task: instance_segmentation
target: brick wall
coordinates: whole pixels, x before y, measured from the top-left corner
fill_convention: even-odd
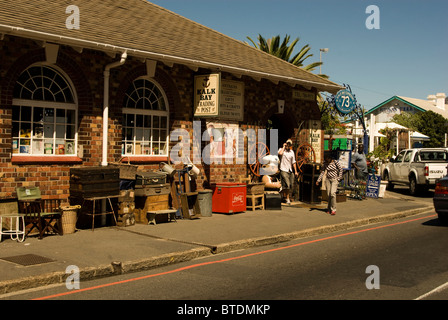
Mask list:
[[[82,152],[81,159],[66,163],[41,161],[40,163],[19,162],[11,160],[12,148],[11,130],[12,126],[12,107],[13,89],[18,76],[30,65],[45,60],[45,50],[35,41],[7,36],[0,43],[0,198],[15,197],[15,188],[19,186],[39,186],[44,197],[67,199],[69,195],[69,169],[74,166],[100,166],[102,159],[102,119],[103,97],[103,72],[106,65],[119,59],[111,57],[101,52],[86,50],[80,53],[67,46],[60,47],[56,66],[64,72],[73,84],[78,100],[78,144]],[[222,77],[226,79],[245,82],[245,110],[244,121],[238,124],[244,132],[248,129],[265,128],[268,119],[277,112],[277,99],[286,100],[285,125],[294,128],[303,120],[320,119],[318,107],[314,102],[292,100],[291,86],[283,83],[275,84],[268,80],[256,81],[249,77],[236,78],[223,72]],[[155,79],[163,88],[168,99],[170,111],[170,130],[181,128],[188,130],[193,140],[193,81],[195,73],[187,67],[180,65],[168,66],[158,61]],[[146,65],[140,60],[129,57],[124,65],[111,70],[110,78],[109,145],[108,162],[120,162],[121,156],[122,103],[129,84],[136,78],[146,74]],[[239,181],[240,177],[248,175],[249,170],[247,164],[196,165],[201,169],[201,174],[196,181],[198,187],[208,187],[210,183]],[[157,170],[159,162],[137,162],[140,170]],[[291,130],[297,141],[306,140],[297,130]],[[202,130],[205,130],[205,120],[202,118]],[[198,70],[198,73],[206,73],[210,70]],[[201,142],[201,147],[205,146],[208,142]],[[245,160],[248,153],[245,149]],[[172,147],[177,143],[170,143]]]

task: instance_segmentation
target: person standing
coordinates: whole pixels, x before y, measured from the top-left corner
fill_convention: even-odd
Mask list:
[[[283,148],[279,148],[278,155],[281,156],[280,167],[280,171],[282,191],[283,195],[286,199],[286,203],[290,205],[290,191],[294,184],[294,177],[298,175],[296,164],[295,155],[292,149],[292,142],[289,138],[283,145]]]
[[[319,177],[317,181],[316,180],[316,185],[320,185],[319,184],[325,175],[326,180],[325,182],[326,190],[328,197],[328,206],[327,213],[334,215],[336,214],[336,194],[338,185],[340,180],[342,180],[343,170],[342,166],[340,165],[339,161],[335,160],[331,154],[327,154],[325,157],[325,164]]]
[[[356,179],[360,180],[365,181],[367,180],[368,172],[366,157],[364,153],[363,145],[359,145],[356,152],[352,155],[352,159],[351,162],[353,166],[354,166],[356,170],[355,175]]]

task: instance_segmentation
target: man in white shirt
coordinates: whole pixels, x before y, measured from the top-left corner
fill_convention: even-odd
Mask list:
[[[279,148],[278,155],[281,156],[280,169],[281,180],[282,186],[282,191],[286,199],[286,203],[290,205],[290,190],[293,186],[294,182],[294,176],[298,175],[296,164],[295,155],[292,149],[292,142],[289,138],[286,143],[283,144],[283,148]]]

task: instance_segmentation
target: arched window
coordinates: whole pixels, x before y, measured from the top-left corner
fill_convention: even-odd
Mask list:
[[[28,68],[19,76],[14,89],[12,122],[13,154],[28,155],[75,155],[77,148],[77,106],[73,89],[70,84],[62,74],[54,68],[46,65],[36,65]]]
[[[151,155],[155,156],[160,155],[167,156],[169,116],[168,105],[167,100],[162,88],[157,83],[152,80],[142,78],[138,78],[129,86],[124,100],[123,117],[123,125],[122,154],[127,156],[138,155]]]

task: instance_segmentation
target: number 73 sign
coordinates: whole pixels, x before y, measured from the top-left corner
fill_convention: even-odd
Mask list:
[[[335,105],[338,111],[343,114],[348,114],[352,112],[356,107],[356,100],[352,93],[348,90],[341,90],[336,94],[335,99]]]

